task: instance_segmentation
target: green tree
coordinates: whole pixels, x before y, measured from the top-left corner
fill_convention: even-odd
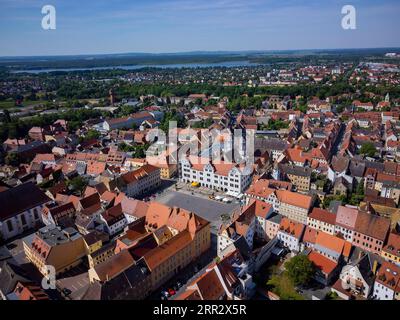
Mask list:
[[[360,149],[360,153],[369,157],[373,157],[376,153],[377,151],[373,143],[369,142],[367,142],[363,144]]]
[[[315,273],[315,269],[312,262],[308,258],[307,256],[301,254],[294,257],[285,264],[286,270],[289,277],[297,287],[299,285],[304,285],[308,283],[311,279]]]
[[[5,120],[2,120],[6,123],[10,123],[11,121],[10,113],[9,110],[5,109],[4,111],[3,109],[3,119]]]
[[[18,154],[14,152],[7,154],[7,156],[5,158],[5,163],[8,165],[14,166],[18,166],[20,162],[20,159]]]
[[[85,136],[86,141],[87,140],[92,139],[98,139],[100,137],[100,133],[98,131],[94,130],[88,130],[88,131]]]
[[[72,190],[80,195],[82,195],[82,194],[88,183],[87,183],[86,179],[80,176],[79,176],[72,179],[67,182],[67,185],[70,190]]]

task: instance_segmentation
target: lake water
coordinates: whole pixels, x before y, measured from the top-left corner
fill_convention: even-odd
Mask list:
[[[211,63],[194,63],[172,64],[158,64],[140,65],[118,66],[113,66],[85,68],[65,68],[43,69],[38,69],[24,70],[12,71],[12,73],[30,73],[34,74],[54,72],[67,72],[78,71],[101,70],[111,70],[115,69],[130,70],[136,70],[146,68],[161,68],[165,69],[170,68],[196,68],[219,67],[235,67],[254,66],[258,66],[262,64],[253,63],[248,61],[225,61],[227,62]]]

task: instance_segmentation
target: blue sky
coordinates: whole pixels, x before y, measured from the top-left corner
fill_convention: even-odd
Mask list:
[[[271,50],[333,48],[400,47],[400,1],[396,0],[202,0],[24,0],[0,0],[0,56],[17,55],[57,55],[134,52],[175,52],[205,50],[209,51],[226,50]],[[341,25],[341,7],[347,4],[353,4],[357,11],[357,30],[342,30]],[[57,29],[45,31],[41,27],[41,7],[47,4],[54,5],[57,11]]]

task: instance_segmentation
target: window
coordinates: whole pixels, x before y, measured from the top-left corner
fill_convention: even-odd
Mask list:
[[[26,219],[24,214],[22,214],[21,217],[21,221],[23,225],[26,225],[27,224]]]
[[[11,232],[13,231],[13,228],[11,220],[7,220],[7,223],[8,231]]]

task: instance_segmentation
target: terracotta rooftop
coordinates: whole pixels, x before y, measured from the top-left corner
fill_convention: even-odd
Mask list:
[[[350,256],[351,247],[351,243],[348,242],[338,237],[328,234],[324,232],[319,232],[316,238],[315,244],[326,248],[339,254],[343,254],[343,256],[348,257]]]
[[[94,268],[96,272],[99,277],[100,281],[106,281],[113,278],[121,273],[127,269],[135,263],[135,262],[128,250],[124,250],[119,253],[110,257],[109,259],[95,266]]]
[[[212,269],[212,270],[206,273],[199,278],[196,282],[199,291],[204,301],[205,300],[219,300],[225,295],[225,291],[214,269]]]
[[[336,214],[334,214],[326,210],[325,210],[318,208],[313,208],[312,212],[309,214],[309,218],[310,218],[327,223],[333,225],[335,225],[336,218]]]
[[[144,257],[151,271],[152,270],[175,254],[180,251],[185,247],[191,245],[192,238],[189,232],[185,230],[175,236],[163,244],[147,252]]]
[[[332,273],[335,269],[337,267],[337,263],[330,259],[329,259],[315,251],[311,251],[308,256],[308,258],[315,266],[317,268],[321,271],[326,275],[328,275]]]
[[[390,254],[395,256],[400,257],[400,235],[395,233],[390,233],[387,243],[383,249],[382,250]]]
[[[374,238],[383,241],[385,240],[390,228],[390,220],[386,218],[360,211],[357,218],[355,226],[355,231],[360,233]]]
[[[351,230],[355,230],[354,229],[356,223],[357,217],[359,211],[356,209],[343,206],[339,206],[338,209],[336,216],[336,224]]]
[[[284,232],[298,239],[300,239],[302,237],[304,229],[305,229],[305,225],[300,223],[295,222],[285,217],[281,220],[280,228],[279,228],[281,232]]]
[[[277,189],[276,194],[280,202],[305,209],[310,209],[311,206],[313,201],[313,197],[312,196],[304,195],[299,193],[293,192],[286,190],[278,190]]]

